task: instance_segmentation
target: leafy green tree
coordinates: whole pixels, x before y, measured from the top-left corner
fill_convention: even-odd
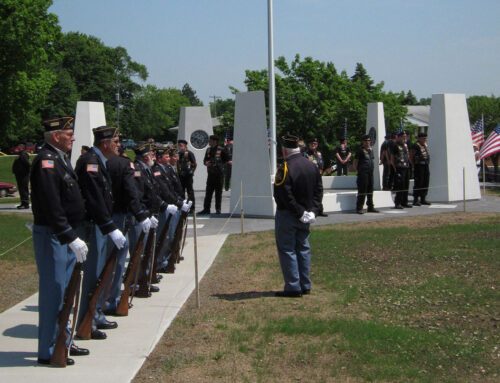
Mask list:
[[[136,96],[130,108],[124,111],[124,119],[129,127],[128,136],[136,140],[145,140],[148,138],[153,138],[157,141],[175,140],[176,134],[167,130],[178,125],[180,110],[181,107],[191,105],[189,99],[182,94],[181,90],[172,88],[166,89],[160,89],[152,85],[147,85],[141,89]]]
[[[232,133],[234,132],[233,127],[235,107],[235,100],[233,98],[229,98],[225,99],[216,99],[215,107],[221,125],[214,127],[214,134],[218,136],[222,140],[225,138],[227,129]],[[212,101],[210,104],[210,109],[213,110],[214,103]]]
[[[492,95],[490,96],[472,96],[467,99],[468,110],[469,114],[470,123],[472,124],[481,118],[482,115],[484,115],[485,132],[485,136],[489,135],[494,128],[500,123],[500,97],[496,97]]]
[[[40,119],[39,106],[44,104],[51,88],[56,81],[56,76],[49,67],[49,62],[57,57],[53,44],[60,34],[60,29],[57,23],[57,17],[53,14],[47,12],[52,0],[2,0],[0,5],[0,145],[5,146],[17,141],[36,139],[36,130],[40,128]]]
[[[193,89],[191,87],[188,83],[185,83],[181,91],[183,96],[184,96],[188,98],[192,106],[202,106],[203,104],[200,99],[196,96],[196,91]]]

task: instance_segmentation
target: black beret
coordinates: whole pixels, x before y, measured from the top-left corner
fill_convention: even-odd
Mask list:
[[[285,135],[281,137],[283,147],[288,148],[298,148],[299,146],[299,142],[298,144],[299,138],[296,136],[288,134]]]
[[[53,117],[42,121],[42,125],[45,127],[45,131],[65,130],[70,129],[70,130],[74,129],[74,118],[69,116],[66,116],[62,117]]]
[[[218,137],[216,135],[212,135],[208,138],[211,140],[214,140],[218,142]]]
[[[370,135],[364,135],[362,138],[363,141],[367,140],[371,140]]]
[[[87,151],[91,150],[90,149],[90,147],[85,145],[84,145],[80,148]]]
[[[141,156],[142,156],[150,152],[153,152],[153,145],[149,143],[145,143],[145,144],[139,146],[134,149],[135,154]]]
[[[97,128],[94,128],[93,131],[94,139],[97,140],[110,139],[118,136],[118,129],[117,127],[105,126],[101,126]]]
[[[398,137],[409,134],[406,132],[408,131],[403,131],[405,130],[398,132],[397,135]]]
[[[420,132],[419,134],[418,132],[418,137],[421,138],[426,138],[427,136],[428,135],[424,132]]]
[[[186,145],[189,143],[187,141],[183,139],[179,139],[177,142],[178,144],[182,143]]]
[[[308,140],[309,145],[311,143],[318,143],[318,139],[316,138],[312,138]]]

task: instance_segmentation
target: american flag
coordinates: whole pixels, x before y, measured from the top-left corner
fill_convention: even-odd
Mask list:
[[[480,158],[482,159],[490,156],[500,151],[500,123],[491,133],[487,139],[484,143],[480,150]]]
[[[344,131],[344,133],[343,138],[347,139],[348,135],[347,137],[347,118],[345,118]]]
[[[471,128],[472,142],[475,146],[476,144],[478,148],[480,148],[484,141],[484,119],[482,116],[482,118],[474,123]]]

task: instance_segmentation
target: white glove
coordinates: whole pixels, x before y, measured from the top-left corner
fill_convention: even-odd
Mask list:
[[[304,212],[301,218],[300,217],[300,221],[303,223],[307,223],[305,224],[309,223],[309,212],[305,211]]]
[[[82,263],[86,260],[86,256],[88,252],[88,248],[85,242],[79,238],[76,238],[75,240],[68,244],[70,248],[76,256],[76,262],[78,263]]]
[[[140,222],[141,228],[144,233],[148,233],[151,227],[151,223],[150,219],[146,217],[143,221]]]
[[[126,240],[125,236],[123,234],[119,229],[115,229],[115,230],[109,233],[109,235],[117,248],[120,249],[124,247]]]
[[[158,221],[153,215],[151,218],[150,216],[151,228],[154,229],[158,227]]]
[[[169,204],[166,209],[168,214],[173,215],[178,211],[178,209],[176,205],[170,204]]]
[[[314,223],[316,220],[315,214],[312,212],[308,212],[309,219],[309,223]]]
[[[184,202],[182,207],[181,208],[182,211],[184,212],[188,212],[192,205],[192,202],[191,201],[187,203],[185,202]]]

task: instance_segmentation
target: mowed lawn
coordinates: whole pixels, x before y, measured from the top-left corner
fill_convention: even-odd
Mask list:
[[[430,382],[500,382],[500,291],[500,214],[446,214],[313,228],[310,240],[312,247],[312,294],[298,299],[274,297],[273,292],[282,289],[282,280],[272,232],[230,236],[214,264],[201,283],[201,309],[196,308],[194,295],[190,298],[135,378],[133,382],[294,382],[363,382],[367,381]]]

